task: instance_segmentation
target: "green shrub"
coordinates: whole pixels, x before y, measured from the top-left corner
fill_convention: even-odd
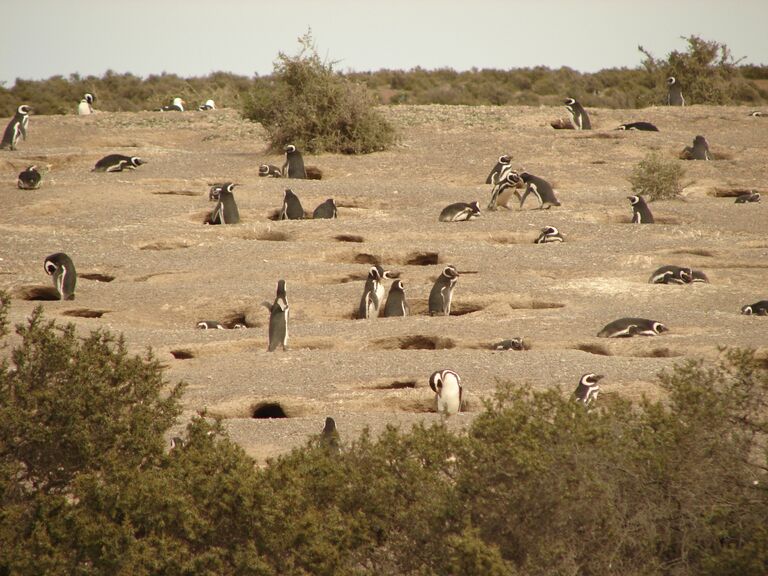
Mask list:
[[[667,159],[657,152],[651,152],[635,166],[629,178],[634,194],[643,196],[649,201],[661,200],[674,198],[680,195],[682,191],[682,179],[685,173],[684,168],[675,160]]]
[[[352,154],[367,153],[385,149],[394,143],[395,135],[392,127],[375,108],[377,100],[364,84],[351,82],[333,71],[333,64],[321,60],[312,42],[311,35],[307,33],[299,39],[302,48],[295,57],[279,53],[272,77],[256,84],[245,107],[244,114],[246,118],[261,123],[267,132],[271,147],[280,151],[287,143],[295,144],[301,149],[312,153],[333,152]]]

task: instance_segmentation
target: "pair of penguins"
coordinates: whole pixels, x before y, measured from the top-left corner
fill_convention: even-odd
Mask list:
[[[170,105],[166,105],[161,107],[158,111],[167,112],[184,112],[184,106],[186,103],[183,99],[179,97],[175,97]],[[208,111],[216,109],[214,100],[208,99],[206,102],[198,107],[198,111]]]
[[[383,280],[397,278],[395,273],[386,270],[378,264],[370,268],[359,305],[357,318],[362,319],[377,318],[381,311],[383,317],[397,317],[408,316],[410,312],[405,295],[403,281],[395,279],[391,285],[386,300],[382,308],[385,292]],[[450,315],[453,293],[460,274],[453,265],[447,265],[434,283],[430,292],[428,302],[429,315],[433,316],[437,315],[446,316]]]
[[[504,155],[500,156],[486,179],[486,184],[492,185],[491,199],[487,208],[490,212],[496,210],[498,205],[506,206],[508,196],[514,193],[520,201],[521,210],[527,197],[532,194],[537,199],[539,204],[538,208],[543,209],[561,205],[551,184],[542,178],[526,172],[518,172],[511,168],[511,155]],[[518,188],[525,186],[523,194],[519,193]]]

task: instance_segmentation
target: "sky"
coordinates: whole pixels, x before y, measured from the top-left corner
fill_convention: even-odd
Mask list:
[[[472,68],[569,67],[586,73],[612,67],[637,67],[642,59],[638,44],[660,58],[675,50],[686,50],[683,37],[695,35],[727,44],[736,58],[746,57],[745,63],[768,64],[768,34],[764,31],[768,15],[767,0],[696,0],[642,0],[528,0],[384,0],[377,2],[358,0],[109,0],[2,0],[3,27],[0,37],[0,82],[10,88],[17,78],[38,79],[75,73],[100,76],[108,70],[142,76],[167,72],[190,78],[221,70],[247,76],[270,74],[278,52],[298,53],[298,37],[311,29],[319,55],[336,62],[338,71],[450,67],[458,71]]]

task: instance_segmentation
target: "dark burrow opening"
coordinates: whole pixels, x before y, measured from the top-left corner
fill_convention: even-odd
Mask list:
[[[349,234],[341,234],[334,237],[334,239],[340,242],[361,243],[365,242],[363,236]]]
[[[171,350],[170,353],[175,359],[183,360],[195,358],[195,354],[191,350],[185,349],[179,349],[175,350]]]
[[[455,342],[449,338],[437,336],[414,335],[400,338],[398,341],[398,348],[405,350],[432,350],[451,349],[455,347]]]
[[[286,418],[288,417],[282,406],[278,403],[274,402],[266,402],[255,405],[252,409],[252,418],[257,419],[265,419]]]
[[[84,309],[75,309],[69,310],[62,312],[62,315],[67,316],[73,317],[92,318],[101,318],[109,310],[102,310],[88,309],[82,308]]]
[[[406,265],[413,265],[420,266],[435,265],[439,263],[439,253],[435,252],[415,252],[408,255],[403,262]]]

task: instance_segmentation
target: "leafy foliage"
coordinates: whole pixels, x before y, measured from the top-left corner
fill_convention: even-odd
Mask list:
[[[367,434],[332,451],[320,437],[259,469],[226,435],[220,422],[200,415],[188,424],[184,445],[165,452],[162,439],[178,414],[182,385],[168,385],[153,357],[128,357],[122,342],[101,331],[80,339],[71,328],[45,321],[38,309],[17,331],[20,341],[0,367],[0,574],[32,574],[401,575],[457,574],[507,576],[580,574],[762,576],[768,566],[768,491],[766,487],[768,423],[768,368],[751,351],[729,350],[715,366],[690,360],[659,376],[667,398],[633,404],[607,393],[589,412],[556,389],[538,393],[522,386],[504,384],[464,435],[453,434],[445,426],[417,426],[407,433],[390,427],[376,439]],[[0,292],[0,335],[7,340],[8,296]]]
[[[385,149],[394,143],[394,130],[375,108],[376,101],[363,84],[353,82],[333,72],[333,64],[322,61],[313,45],[311,35],[307,33],[299,39],[302,48],[296,56],[289,56],[281,52],[276,62],[273,76],[267,81],[257,81],[245,110],[246,117],[263,125],[267,132],[273,149],[280,150],[289,142],[308,152],[366,153]]]
[[[644,196],[647,200],[651,201],[675,198],[682,193],[682,179],[685,173],[684,169],[678,161],[667,159],[657,152],[650,152],[635,167],[629,178],[634,194]]]

